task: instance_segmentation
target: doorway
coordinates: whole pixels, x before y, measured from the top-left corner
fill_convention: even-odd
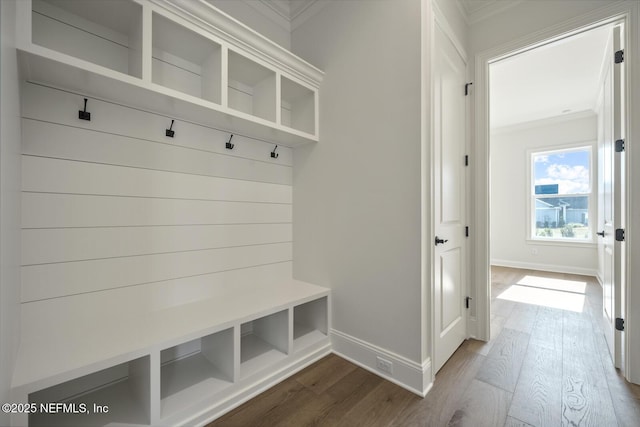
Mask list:
[[[597,275],[603,280],[602,245],[598,245],[597,235],[604,227],[602,208],[598,209],[598,203],[603,201],[602,169],[597,173],[599,159],[604,158],[602,137],[598,133],[598,118],[601,112],[603,76],[609,51],[613,60],[614,52],[606,46],[614,36],[614,28],[623,28],[625,19],[611,19],[508,52],[480,54],[476,77],[486,85],[486,91],[478,94],[476,119],[482,123],[478,128],[487,145],[486,171],[487,189],[491,181],[491,191],[486,193],[486,206],[482,206],[483,194],[478,195],[476,207],[491,213],[479,227],[479,235],[474,248],[476,259],[474,276],[487,279],[477,287],[476,327],[477,337],[489,339],[491,296],[489,274],[491,262],[507,266],[538,270],[564,271],[569,263],[573,269],[571,273]],[[519,100],[530,110],[516,108],[517,102],[507,102],[502,115],[494,97],[493,88],[494,78],[500,78],[500,71],[491,70],[493,66],[504,65],[535,54],[549,54],[580,39],[595,52],[594,44],[601,47],[599,66],[595,67],[596,83],[591,91],[572,105],[555,104],[552,96],[540,88],[528,99],[521,94]],[[611,294],[618,297],[614,304],[615,314],[604,312],[613,328],[615,318],[624,316],[624,244],[614,247],[614,284]],[[623,225],[626,197],[622,191],[627,178],[623,167],[625,160],[621,157],[614,172],[620,186],[611,198],[619,214],[614,220]],[[511,81],[510,93],[520,94],[523,85],[535,86],[531,79],[518,82],[513,71],[503,78]],[[494,175],[493,164],[496,159],[510,159],[504,175]],[[523,67],[543,76],[547,71],[539,61],[533,60]],[[611,348],[615,361],[623,353],[624,345],[615,339]],[[503,199],[499,205],[494,198],[496,186],[502,184],[510,188],[501,195]],[[511,242],[503,237],[510,234],[517,236],[521,244],[519,248],[510,247]],[[529,147],[518,147],[520,153],[514,156],[514,139],[530,143]],[[613,140],[622,138],[625,127],[623,123],[618,131],[612,130]],[[547,162],[547,176],[538,174],[540,163]],[[560,83],[555,91],[570,90],[570,84]],[[566,163],[550,162],[561,157],[574,158]],[[570,56],[578,67],[585,67],[575,55]],[[581,264],[567,261],[572,257],[589,263]],[[580,151],[586,166],[576,160]],[[625,117],[625,111],[618,110],[620,121]],[[575,72],[570,73],[578,84],[580,79]],[[502,138],[502,145],[493,143]],[[483,260],[482,250],[488,255]],[[555,182],[551,178],[562,179]]]

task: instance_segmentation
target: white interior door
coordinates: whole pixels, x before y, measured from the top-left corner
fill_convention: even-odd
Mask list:
[[[623,243],[615,241],[615,228],[621,228],[624,221],[624,152],[615,152],[615,141],[624,138],[622,78],[623,78],[623,65],[614,63],[614,53],[622,49],[621,27],[614,27],[608,44],[606,61],[600,98],[598,139],[599,149],[599,163],[598,167],[599,195],[598,247],[600,263],[600,271],[603,288],[603,329],[615,367],[622,367],[622,355],[621,334],[615,327],[615,318],[621,317],[623,276]]]
[[[434,240],[435,306],[434,368],[436,373],[464,340],[466,336],[465,280],[466,276],[465,241],[464,231],[466,215],[465,204],[465,191],[466,173],[464,159],[465,137],[465,96],[464,91],[466,68],[464,60],[448,38],[436,24],[434,42],[435,46],[434,55],[434,211],[435,238],[439,241]]]

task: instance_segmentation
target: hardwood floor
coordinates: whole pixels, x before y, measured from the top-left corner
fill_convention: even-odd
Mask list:
[[[229,426],[436,426],[510,426],[640,426],[640,387],[627,383],[613,367],[601,327],[601,288],[593,278],[581,276],[492,267],[492,339],[488,343],[472,340],[465,341],[438,373],[431,392],[423,399],[335,355],[330,355],[215,421],[208,427]],[[554,285],[554,279],[571,286],[586,283],[584,293],[575,290],[567,295],[543,288]],[[519,302],[518,291],[524,291],[527,301],[537,300],[534,296],[539,292],[541,304],[551,303],[552,307]],[[570,300],[567,307],[577,311],[556,307],[565,296]]]

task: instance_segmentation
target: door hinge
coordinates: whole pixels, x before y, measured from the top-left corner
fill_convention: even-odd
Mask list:
[[[615,52],[614,56],[614,60],[615,64],[618,64],[624,62],[624,50],[619,50]]]
[[[469,86],[473,85],[473,83],[471,82],[470,83],[466,83],[465,86],[465,96],[468,96],[469,92]]]
[[[465,161],[464,159],[465,165],[466,166],[470,165],[469,164],[469,155],[465,155]]]
[[[465,226],[465,237],[469,237],[469,226]]]
[[[466,309],[469,309],[470,305],[470,300],[474,299],[473,298],[468,296],[466,297],[465,298],[465,305]]]
[[[625,151],[625,140],[623,139],[619,139],[615,141],[615,152],[621,152]]]
[[[623,229],[616,229],[615,232],[615,237],[616,241],[622,242],[625,241],[625,230]]]
[[[615,321],[615,326],[616,330],[620,331],[624,331],[624,319],[620,318],[616,318]]]

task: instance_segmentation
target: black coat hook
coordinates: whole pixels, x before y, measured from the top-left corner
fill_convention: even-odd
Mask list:
[[[87,109],[87,98],[84,98],[84,110],[80,110],[78,111],[78,115],[79,119],[89,121],[91,120],[91,113],[86,111]]]
[[[172,129],[174,123],[174,120],[172,120],[171,123],[170,128],[166,129],[166,135],[167,137],[171,137],[173,138],[175,134],[175,130],[174,132]]]
[[[225,148],[231,150],[234,148],[235,144],[232,144],[231,141],[234,135],[232,134],[231,134],[229,139],[226,143]]]
[[[276,153],[276,151],[278,147],[277,145],[276,145],[273,151],[270,154],[272,159],[273,158],[278,158],[279,154]]]

